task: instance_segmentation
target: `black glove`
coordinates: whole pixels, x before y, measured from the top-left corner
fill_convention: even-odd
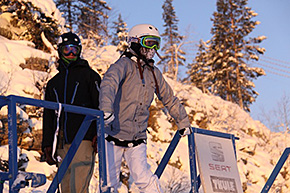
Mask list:
[[[53,165],[57,163],[53,158],[52,155],[52,147],[45,147],[44,150],[45,158],[46,162],[50,165]]]
[[[179,130],[179,134],[183,137],[184,136],[189,135],[193,132],[192,131],[191,127],[187,127]]]
[[[97,135],[95,135],[92,140],[92,146],[95,153],[98,153],[98,146],[97,139]]]

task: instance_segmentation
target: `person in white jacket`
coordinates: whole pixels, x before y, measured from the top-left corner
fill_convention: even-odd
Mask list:
[[[128,38],[129,47],[115,63],[111,65],[105,74],[101,84],[99,101],[100,103],[100,110],[104,111],[105,128],[106,138],[106,153],[108,173],[108,186],[117,191],[119,184],[119,178],[122,159],[124,157],[128,165],[132,177],[140,192],[149,193],[158,193],[162,192],[159,182],[158,177],[152,173],[147,164],[146,142],[147,136],[146,132],[148,124],[149,114],[149,108],[154,98],[154,92],[168,110],[169,114],[174,118],[182,136],[191,133],[190,123],[186,112],[179,100],[174,94],[172,89],[166,81],[158,68],[154,66],[154,62],[153,58],[156,52],[160,47],[160,36],[157,28],[149,24],[140,24],[135,26],[129,31]]]

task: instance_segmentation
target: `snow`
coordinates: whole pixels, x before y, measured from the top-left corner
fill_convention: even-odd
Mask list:
[[[61,26],[64,26],[65,22],[65,20],[62,16],[62,14],[56,7],[55,2],[54,4],[53,0],[44,0],[46,1],[40,0],[20,0],[26,2],[30,2],[35,6],[41,9],[43,13],[45,13],[46,16],[51,17],[58,21]]]
[[[51,59],[51,55],[42,51],[34,49],[31,45],[31,43],[27,41],[17,41],[9,40],[4,37],[0,36],[0,43],[1,41],[0,47],[1,51],[0,58],[1,59],[0,64],[0,76],[2,80],[5,80],[5,82],[1,81],[1,88],[8,87],[6,95],[18,95],[28,97],[32,95],[27,93],[33,93],[40,94],[34,85],[34,80],[35,76],[38,76],[42,74],[42,72],[27,70],[29,69],[23,69],[18,65],[22,63],[26,64],[25,63],[25,59],[32,57],[36,57],[45,59],[49,60]]]
[[[239,108],[239,106],[223,100],[219,97],[212,95],[203,94],[199,89],[190,85],[180,83],[166,77],[166,79],[173,89],[176,95],[185,102],[185,108],[191,118],[193,127],[198,127],[202,125],[204,129],[208,129],[233,134],[240,139],[236,141],[237,159],[237,163],[242,184],[247,187],[244,193],[249,193],[260,192],[274,167],[285,148],[289,146],[289,134],[285,133],[275,133],[270,130],[260,122],[251,118],[249,114]],[[25,59],[32,57],[37,57],[46,59],[53,64],[54,58],[53,54],[49,54],[39,50],[34,49],[34,45],[30,42],[26,41],[13,41],[0,36],[0,90],[1,94],[10,95],[18,95],[31,98],[35,95],[41,95],[40,91],[35,87],[35,80],[44,76],[51,77],[57,72],[54,65],[51,66],[52,70],[51,73],[46,73],[28,69],[22,69],[18,64],[25,63]],[[189,185],[190,181],[187,137],[181,138],[181,140],[171,158],[169,164],[161,177],[161,184],[164,190],[176,183],[182,184],[185,189],[181,192],[189,192]],[[158,130],[149,129],[147,149],[148,153],[148,162],[151,169],[154,172],[163,156],[175,132],[172,130],[172,126],[164,112],[160,111],[156,115]],[[111,64],[118,59],[120,55],[116,50],[116,46],[107,46],[101,47],[95,46],[91,47],[86,40],[82,40],[83,44],[83,57],[88,60],[93,69],[97,71],[102,75]],[[50,166],[44,162],[39,162],[40,154],[36,151],[30,151],[23,149],[18,149],[19,152],[27,154],[29,161],[26,170],[28,172],[44,173],[48,178],[47,183],[43,186],[33,189],[28,187],[20,190],[20,192],[46,192],[51,182],[52,177],[56,171],[56,166]],[[290,192],[289,172],[287,172],[285,177],[278,175],[270,192],[274,192],[280,190],[284,192]],[[55,8],[53,1],[31,0],[34,4],[36,4],[48,14],[54,12],[54,17],[58,19],[62,22],[61,15]],[[29,119],[31,127],[35,130],[41,130],[41,119],[31,118],[17,106],[17,111],[24,120]],[[97,165],[96,163],[95,173],[92,179],[90,188],[91,192],[95,192],[98,182]],[[4,160],[8,160],[8,145],[0,147],[0,159]],[[138,192],[130,177],[131,191],[133,193]],[[7,108],[3,107],[0,112],[3,116],[7,114]],[[127,188],[124,185],[120,187],[120,192],[126,192]],[[8,192],[8,182],[4,183],[4,192]],[[179,169],[173,167],[174,163],[179,163]],[[286,167],[281,170],[287,170],[288,162],[286,162]],[[155,101],[152,105],[156,106]]]
[[[186,110],[189,114],[196,113],[193,117],[192,126],[198,127],[198,122],[204,121],[207,116],[206,127],[209,129],[233,134],[241,139],[236,141],[237,157],[237,162],[240,173],[241,181],[247,183],[247,188],[246,192],[255,192],[262,189],[266,179],[270,174],[279,157],[288,144],[288,134],[277,133],[273,133],[260,122],[252,119],[249,114],[242,110],[235,104],[223,100],[219,97],[204,94],[197,88],[177,82],[169,78],[165,78],[172,87],[176,95],[181,99],[185,100],[185,106]],[[37,72],[19,67],[19,63],[25,62],[25,58],[37,56],[41,58],[50,59],[50,55],[35,49],[28,42],[20,41],[13,41],[0,37],[1,42],[0,46],[1,50],[0,55],[1,60],[0,65],[0,72],[2,76],[9,76],[8,72],[13,72],[11,79],[11,83],[6,94],[13,94],[32,98],[25,90],[29,93],[39,92],[34,88],[32,74]],[[158,131],[154,131],[149,127],[150,134],[148,136],[148,161],[153,172],[157,167],[157,162],[160,162],[175,132],[171,129],[172,125],[168,122],[168,118],[162,111],[156,115],[158,126]],[[173,181],[172,177],[173,173],[178,177],[174,180],[184,179],[189,186],[189,163],[187,137],[182,138],[170,160],[170,164],[181,162],[180,169],[175,169],[169,164],[161,177],[161,183],[164,189]],[[108,46],[106,47],[90,49],[85,51],[83,56],[90,61],[90,63],[94,69],[101,69],[102,72],[119,57],[115,46]],[[48,177],[52,175],[56,170],[55,166],[50,166],[44,162],[39,162],[39,153],[35,151],[29,151],[22,149],[22,153],[26,153],[29,158],[29,162],[26,171],[30,172],[43,173]],[[45,192],[51,182],[49,179],[47,184],[33,190],[29,188],[22,189],[21,192]],[[0,146],[0,159],[7,159],[7,146]],[[290,183],[279,174],[276,184],[286,184],[282,187],[286,190],[286,185]],[[31,119],[31,123],[36,130],[41,128],[41,120]],[[29,119],[28,115],[18,107],[17,111],[24,119]],[[95,176],[91,183],[91,190],[95,189],[98,181]],[[0,114],[7,114],[7,108],[3,107]],[[152,136],[157,136],[159,140],[157,142],[152,140]],[[136,187],[132,184],[132,188],[137,192]],[[7,191],[7,181],[5,187]],[[123,185],[121,189],[126,189]],[[154,101],[153,105],[157,105]]]

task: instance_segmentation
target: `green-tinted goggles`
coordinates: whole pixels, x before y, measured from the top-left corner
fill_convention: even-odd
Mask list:
[[[159,50],[160,48],[160,44],[161,40],[160,37],[152,36],[145,36],[141,38],[140,43],[143,47],[148,48],[150,49],[155,48],[155,50]]]

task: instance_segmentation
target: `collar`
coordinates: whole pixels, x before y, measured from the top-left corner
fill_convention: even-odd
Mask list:
[[[133,55],[130,56],[130,60],[131,58],[136,64],[138,60],[138,58],[140,58],[140,65],[144,68],[146,65],[151,68],[154,68],[154,60],[152,59],[148,61],[144,58],[147,62],[147,63],[141,58],[139,57],[138,56],[134,50],[130,48],[129,49],[128,51]]]

